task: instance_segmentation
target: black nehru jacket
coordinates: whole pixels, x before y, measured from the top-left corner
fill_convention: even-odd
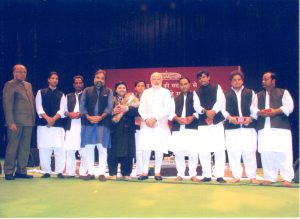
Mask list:
[[[231,88],[230,90],[229,90],[225,93],[226,103],[226,111],[232,116],[239,116],[238,106],[238,102],[236,94]],[[243,88],[241,95],[241,108],[242,116],[245,117],[250,117],[251,111],[250,112],[250,107],[252,103],[252,97],[253,93],[251,89]],[[241,127],[241,125],[237,124],[238,125],[234,124],[231,123],[227,120],[224,125],[226,130],[232,129],[236,129]],[[255,120],[253,120],[253,122],[246,126],[247,125],[242,125],[243,128],[255,128]]]
[[[195,113],[195,111],[193,105],[193,92],[188,92],[186,98],[185,106],[186,108],[186,117],[191,116]],[[182,92],[181,94],[174,98],[175,106],[175,114],[180,117],[181,117],[183,109],[184,100],[184,96]],[[198,127],[198,121],[196,118],[189,124],[185,125],[185,128],[188,129],[197,129]],[[172,123],[172,131],[179,131],[180,129],[180,125],[177,121],[173,120]]]
[[[60,109],[60,104],[63,93],[57,89],[51,90],[50,88],[40,89],[42,101],[42,106],[44,111],[48,116],[52,117],[56,115],[56,114]],[[64,127],[64,119],[60,118],[57,120],[56,120],[53,126],[54,127]],[[37,122],[38,122],[38,126],[45,126],[47,125],[47,121],[43,118],[39,118]]]
[[[275,108],[273,109],[279,108],[283,105],[282,102],[282,98],[285,90],[284,89],[276,88],[272,88],[270,91],[270,99],[269,97],[270,103],[270,108]],[[288,117],[284,114],[283,113],[272,117],[270,117],[271,124],[271,128],[291,129]],[[257,93],[258,102],[258,106],[259,110],[265,109],[265,107],[266,91],[264,90]],[[264,128],[265,122],[265,117],[263,117],[259,116],[257,122],[257,130],[260,130]]]
[[[217,100],[217,95],[218,85],[209,84],[205,86],[201,86],[196,93],[198,95],[202,107],[207,110],[211,110],[216,102]],[[220,110],[215,116],[213,120],[213,124],[217,124],[225,119]],[[198,126],[204,126],[208,124],[204,120],[208,117],[204,114],[199,114]]]
[[[111,89],[110,89],[105,86],[104,86],[100,88],[99,97],[97,93],[97,89],[95,86],[91,86],[86,88],[86,98],[85,107],[87,111],[90,116],[101,116],[108,104],[108,98],[111,91],[112,93]],[[110,115],[107,115],[104,119],[100,121],[97,125],[109,125],[110,121]],[[89,122],[85,117],[82,117],[82,125],[94,125]],[[95,115],[95,106],[97,102],[97,98],[98,100],[98,113],[99,114]]]
[[[72,93],[70,93],[66,95],[67,101],[67,111],[70,112],[74,112],[74,110],[76,103],[76,96],[74,92]],[[72,121],[68,116],[66,119],[65,126],[65,130],[70,130],[71,126],[71,121]],[[78,99],[80,105],[80,101],[82,94],[81,92],[78,96]]]

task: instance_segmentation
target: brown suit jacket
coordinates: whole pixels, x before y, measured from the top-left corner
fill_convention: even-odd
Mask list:
[[[21,83],[14,79],[7,82],[6,83],[3,90],[3,105],[6,122],[6,125],[10,126],[12,123],[16,123],[17,126],[35,126],[35,103],[31,84],[25,81]]]

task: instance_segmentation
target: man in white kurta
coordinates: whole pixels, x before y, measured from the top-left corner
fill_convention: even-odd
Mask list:
[[[198,156],[198,142],[194,139],[197,139],[198,131],[197,132],[198,124],[198,113],[195,112],[193,105],[193,92],[190,91],[190,79],[183,77],[179,81],[179,86],[181,93],[176,97],[172,101],[171,113],[168,119],[172,121],[172,145],[170,151],[174,152],[175,156],[177,175],[175,181],[181,181],[184,179],[186,166],[185,160],[185,156],[188,156],[188,160],[189,174],[191,180],[195,182],[199,181],[196,176],[197,176]]]
[[[36,96],[36,110],[39,117],[38,121],[37,132],[37,145],[39,150],[40,162],[41,167],[44,172],[43,178],[49,178],[51,173],[51,158],[53,151],[55,158],[55,170],[58,178],[64,178],[63,173],[65,166],[65,158],[64,143],[65,131],[63,127],[63,123],[62,119],[64,116],[65,97],[63,93],[57,90],[58,80],[58,74],[55,72],[51,72],[48,81],[49,87],[45,89],[39,90]]]
[[[73,81],[74,79],[73,85],[75,92],[66,95],[65,107],[65,115],[67,116],[65,128],[66,128],[65,142],[66,160],[66,175],[70,178],[75,177],[76,173],[76,156],[75,154],[78,150],[81,156],[83,148],[80,151],[81,135],[80,137],[81,131],[81,122],[79,105],[82,92],[83,88],[84,88],[83,77],[79,75],[73,77]],[[87,172],[87,168],[86,163],[82,157],[80,164],[79,173],[80,176],[86,176]]]
[[[168,117],[170,113],[171,107],[171,96],[170,91],[162,87],[162,83],[163,79],[161,73],[156,72],[151,75],[151,83],[152,87],[145,90],[141,98],[139,109],[139,113],[142,119],[140,133],[140,148],[143,152],[143,174],[137,179],[142,180],[148,179],[149,160],[150,160],[151,151],[155,151],[155,180],[163,180],[160,174],[163,157],[163,153],[167,153],[170,146],[170,141],[171,135],[170,130],[168,124]]]
[[[230,79],[232,87],[225,93],[226,103],[226,110],[223,111],[223,114],[226,119],[224,126],[225,126],[225,139],[231,171],[233,176],[232,184],[239,182],[242,176],[243,170],[241,163],[241,157],[243,160],[246,174],[251,183],[257,184],[259,183],[256,179],[257,162],[256,161],[257,139],[257,134],[255,129],[255,125],[256,111],[256,96],[253,90],[248,89],[243,86],[244,80],[244,73],[238,70],[234,70],[230,75]]]
[[[201,71],[197,74],[197,78],[201,85],[197,92],[194,92],[194,108],[199,115],[198,137],[199,147],[199,155],[200,161],[202,168],[202,174],[203,178],[200,182],[207,182],[211,181],[212,174],[211,161],[211,153],[214,153],[215,166],[215,170],[216,182],[223,183],[227,182],[223,179],[225,168],[225,148],[224,129],[223,124],[224,118],[221,111],[225,109],[225,98],[224,94],[220,85],[214,85],[210,83],[210,76],[209,72],[205,71]]]
[[[261,185],[270,185],[278,180],[278,171],[283,179],[283,186],[291,186],[291,182],[294,177],[292,140],[291,129],[288,117],[293,111],[294,107],[293,99],[287,90],[278,88],[276,88],[276,75],[272,72],[266,72],[263,76],[262,81],[263,91],[257,93],[257,106],[259,111],[257,112],[258,118],[257,124],[258,134],[258,150],[261,154],[264,176],[264,181]]]

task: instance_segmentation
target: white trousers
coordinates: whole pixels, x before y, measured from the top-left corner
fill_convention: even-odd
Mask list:
[[[211,156],[211,152],[200,152],[199,155],[200,162],[202,167],[202,176],[204,177],[208,177],[208,178],[212,177],[212,173]],[[214,152],[215,164],[215,177],[219,178],[220,177],[224,177],[225,165],[225,151],[217,151],[219,152]]]
[[[291,182],[294,177],[293,160],[293,156],[292,151],[288,151],[284,152],[262,152],[261,155],[262,165],[263,167],[264,179],[269,181],[276,182],[278,177],[278,172],[279,172],[282,178],[287,181]]]
[[[143,150],[142,153],[143,161],[142,159],[143,165],[143,173],[148,175],[149,167],[149,163],[151,154],[151,150]],[[155,151],[155,168],[154,173],[156,174],[160,174],[162,161],[163,159],[163,152],[159,151]]]
[[[65,152],[63,147],[54,147],[50,148],[41,148],[39,149],[40,165],[42,170],[46,173],[51,173],[51,157],[53,152],[54,152],[55,162],[55,173],[60,174],[58,173],[63,173],[65,166]]]
[[[141,175],[143,172],[143,152],[141,150],[137,150],[136,153],[136,175]]]
[[[85,148],[81,148],[79,151],[80,157],[81,159],[80,160],[79,175],[82,176],[86,176],[88,172],[88,168],[86,158],[87,157],[83,156]]]
[[[185,161],[185,156],[186,152],[184,151],[178,151],[180,152],[176,152],[175,157],[176,166],[177,172],[177,176],[184,177],[185,175],[186,164]],[[189,164],[188,162],[189,170],[189,176],[195,176],[197,175],[197,171],[196,171],[198,163],[198,153],[190,153],[188,154],[189,160]]]
[[[66,175],[69,176],[75,176],[76,174],[76,166],[77,162],[76,159],[76,155],[75,155],[77,150],[67,150],[66,153]],[[82,164],[79,165],[82,166]],[[86,170],[87,172],[87,167]]]
[[[107,165],[107,149],[102,146],[102,144],[90,145],[92,144],[87,144],[86,146],[85,144],[85,148],[83,151],[83,156],[88,168],[88,174],[93,175],[99,175],[97,174],[104,175],[105,173],[105,169]],[[99,156],[98,169],[98,174],[95,173],[95,146],[97,147]]]
[[[251,179],[256,178],[257,163],[256,160],[256,152],[254,151],[227,151],[228,153],[229,162],[231,171],[234,178],[240,178],[242,177],[243,169],[241,163],[241,157],[242,157],[245,168],[245,171],[248,178]]]

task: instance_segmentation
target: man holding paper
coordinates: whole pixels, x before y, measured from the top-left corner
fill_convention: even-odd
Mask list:
[[[255,128],[255,122],[254,118],[256,118],[255,112],[255,107],[256,97],[254,91],[243,86],[244,80],[244,75],[242,71],[236,70],[230,74],[230,79],[232,87],[225,93],[226,103],[226,109],[222,112],[226,120],[225,125],[225,139],[229,162],[233,177],[232,183],[236,183],[239,182],[242,175],[243,169],[241,165],[241,157],[243,160],[246,174],[251,183],[257,184],[259,183],[256,179],[256,173],[257,165],[256,160],[257,138],[257,134]]]
[[[277,181],[279,171],[283,179],[283,186],[291,186],[291,182],[294,177],[292,146],[292,141],[291,128],[288,117],[293,112],[294,106],[293,99],[287,90],[276,87],[276,74],[272,72],[267,72],[263,74],[262,83],[264,90],[258,93],[257,94],[257,106],[259,111],[257,113],[258,118],[257,122],[258,138],[258,150],[261,154],[262,163],[264,175],[264,181],[261,185],[269,185]]]
[[[211,163],[211,153],[214,152],[215,164],[215,170],[216,182],[223,183],[227,182],[222,178],[224,177],[225,163],[225,150],[224,129],[223,124],[224,118],[221,112],[225,107],[225,98],[224,94],[220,85],[210,84],[210,76],[209,72],[205,71],[201,71],[197,74],[197,78],[201,85],[199,89],[194,94],[194,108],[197,113],[199,113],[198,134],[199,150],[199,156],[203,172],[202,175],[204,177],[200,182],[207,182],[211,181],[212,174]]]

